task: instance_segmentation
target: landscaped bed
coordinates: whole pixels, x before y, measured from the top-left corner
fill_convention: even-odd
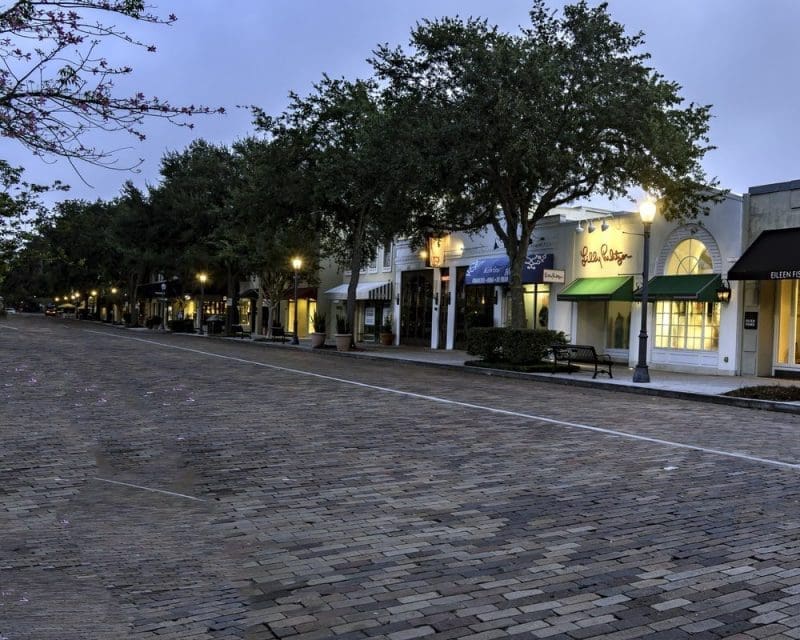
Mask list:
[[[465,366],[496,369],[519,372],[530,373],[553,373],[553,362],[543,361],[538,363],[522,364],[515,364],[507,362],[493,362],[481,360],[465,361]],[[573,365],[569,366],[560,364],[556,366],[555,372],[564,373],[571,373],[579,370],[579,367]]]
[[[800,387],[796,386],[764,385],[758,386],[744,387],[727,392],[722,395],[733,397],[787,402],[800,401]]]

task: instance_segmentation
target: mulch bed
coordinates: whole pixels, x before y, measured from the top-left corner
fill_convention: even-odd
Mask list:
[[[767,400],[789,402],[796,401],[800,401],[800,387],[794,386],[764,385],[759,386],[745,387],[727,392],[722,395],[733,397]]]

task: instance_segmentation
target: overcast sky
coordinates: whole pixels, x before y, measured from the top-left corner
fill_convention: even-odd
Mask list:
[[[363,77],[371,72],[365,60],[377,43],[407,44],[410,30],[417,20],[451,15],[480,16],[510,32],[528,23],[529,2],[521,0],[186,0],[182,2],[153,0],[159,14],[177,13],[178,21],[173,27],[135,26],[129,30],[159,47],[155,55],[126,48],[105,49],[112,62],[131,64],[135,72],[122,89],[167,99],[174,104],[201,104],[226,107],[228,115],[196,117],[193,131],[152,121],[145,126],[148,138],[143,144],[121,134],[100,143],[106,148],[132,147],[119,153],[121,166],[144,157],[139,174],[82,167],[82,172],[91,186],[85,186],[66,163],[45,164],[29,155],[13,141],[3,140],[4,155],[14,164],[26,166],[28,180],[62,179],[74,186],[69,197],[110,199],[117,195],[124,180],[131,179],[140,187],[158,183],[159,160],[166,151],[184,149],[193,138],[201,137],[215,143],[230,143],[253,132],[249,112],[235,105],[255,104],[274,114],[286,108],[288,91],[306,94],[323,73],[350,78]],[[800,84],[797,80],[800,14],[800,0],[609,0],[610,14],[631,32],[642,30],[654,67],[668,79],[678,82],[687,101],[713,105],[712,142],[718,148],[707,155],[704,168],[737,194],[751,186],[800,178],[795,159],[800,133],[797,123]]]

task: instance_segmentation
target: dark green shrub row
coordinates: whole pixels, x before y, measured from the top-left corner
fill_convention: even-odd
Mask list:
[[[168,326],[169,330],[175,332],[194,333],[194,321],[191,319],[182,319],[180,320],[173,320],[169,321]]]
[[[537,329],[516,329],[501,327],[486,328],[477,327],[467,330],[467,352],[471,355],[479,356],[486,362],[506,362],[514,364],[534,364],[540,362],[546,357],[549,347],[554,344],[563,344],[567,342],[565,334],[560,331]]]

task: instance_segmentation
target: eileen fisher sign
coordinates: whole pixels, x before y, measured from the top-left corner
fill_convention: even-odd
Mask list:
[[[770,279],[800,279],[800,270],[787,270],[783,271],[770,271]]]

